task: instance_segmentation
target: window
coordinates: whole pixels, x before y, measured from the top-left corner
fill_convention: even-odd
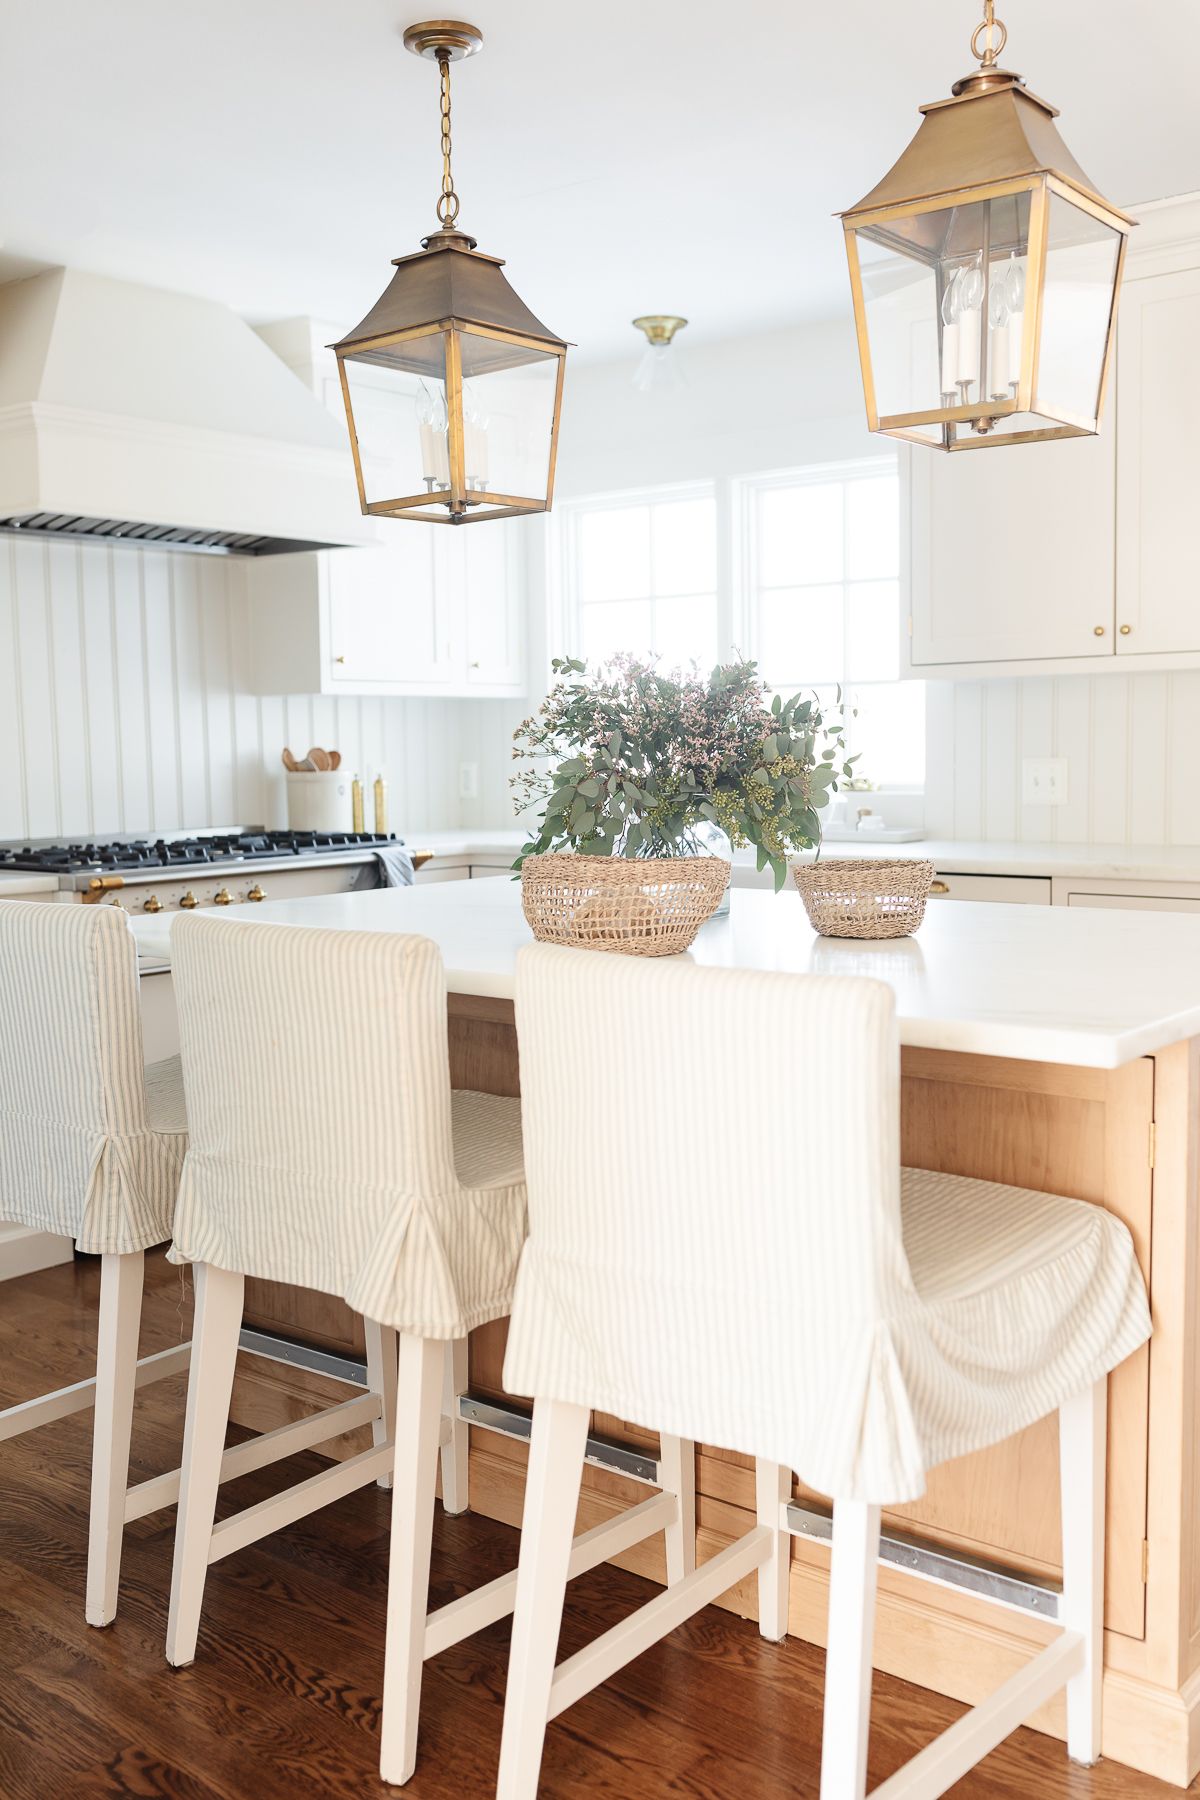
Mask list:
[[[771,687],[786,693],[815,689],[828,704],[840,684],[847,703],[847,735],[858,772],[880,787],[921,788],[924,780],[924,685],[899,679],[899,481],[894,459],[877,457],[713,484],[672,487],[565,502],[554,516],[564,612],[550,649],[599,661],[621,651],[659,658],[666,669],[695,662],[705,671],[730,653],[754,656]],[[717,547],[738,539],[743,547],[734,572]]]
[[[858,771],[880,786],[920,787],[924,779],[924,685],[899,681],[899,482],[894,462],[871,461],[801,470],[742,483],[746,555],[746,633],[770,686],[786,692],[815,687],[828,702],[840,684],[848,706],[847,734]]]
[[[564,508],[567,629],[571,651],[595,662],[623,650],[641,656],[657,655],[665,667],[686,666],[694,659],[706,670],[718,660],[717,606],[718,599],[716,502],[711,487],[691,488],[567,504]]]

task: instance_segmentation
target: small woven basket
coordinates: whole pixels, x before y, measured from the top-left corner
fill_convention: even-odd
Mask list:
[[[879,939],[910,936],[922,923],[934,873],[932,862],[913,860],[838,859],[794,866],[793,875],[813,929],[822,936],[865,939]]]
[[[641,858],[603,857],[563,852],[531,857],[522,864],[522,900],[525,917],[538,941],[641,956],[665,956],[685,951],[721,900],[729,875],[729,861],[705,855],[677,858]]]

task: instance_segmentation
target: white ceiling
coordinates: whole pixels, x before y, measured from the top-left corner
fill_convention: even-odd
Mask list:
[[[691,341],[827,315],[846,305],[840,231],[830,214],[856,201],[887,169],[918,124],[917,104],[940,96],[972,65],[966,45],[981,10],[972,0],[751,1],[738,7],[707,0],[462,0],[487,39],[483,55],[454,69],[455,170],[464,226],[507,262],[511,280],[536,313],[590,357],[637,352],[628,321],[642,311],[679,311],[692,318]],[[365,312],[388,278],[390,257],[411,252],[431,227],[439,177],[436,70],[404,52],[398,30],[421,16],[420,0],[110,0],[0,1],[0,279],[58,262],[221,299],[256,322],[304,313],[349,325]],[[1200,188],[1200,142],[1191,51],[1196,1],[1000,0],[1012,36],[1004,61],[1062,110],[1062,134],[1097,186],[1119,204]]]

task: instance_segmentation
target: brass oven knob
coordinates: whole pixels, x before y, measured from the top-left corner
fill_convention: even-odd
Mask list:
[[[220,906],[229,906],[232,902],[232,897],[226,887],[218,891],[214,897],[214,904]]]
[[[260,902],[266,899],[265,891],[256,883],[248,892],[246,897],[249,902]]]
[[[125,911],[126,909],[123,902],[119,896],[115,895],[107,902],[107,904],[120,910]]]
[[[189,890],[179,899],[179,905],[182,909],[191,910],[197,907],[198,903],[194,894]]]
[[[143,911],[152,914],[156,914],[162,910],[162,902],[154,895],[152,895],[143,902]]]

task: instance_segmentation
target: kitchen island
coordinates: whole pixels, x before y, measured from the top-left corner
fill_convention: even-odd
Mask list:
[[[895,989],[903,1048],[902,1134],[905,1163],[1070,1195],[1109,1208],[1128,1223],[1152,1292],[1155,1338],[1112,1376],[1107,1545],[1105,1755],[1184,1786],[1200,1768],[1200,1501],[1196,1421],[1200,1363],[1200,919],[1183,915],[1000,906],[931,907],[919,937],[866,944],[814,938],[796,894],[734,893],[731,917],[704,926],[691,954],[706,964],[874,976]],[[1052,1634],[1061,1561],[1055,1420],[1048,1420],[999,1447],[936,1470],[921,1501],[888,1512],[875,1653],[877,1666],[969,1702],[981,1698]],[[513,883],[486,881],[229,908],[227,919],[422,933],[440,944],[448,973],[451,1070],[455,1085],[515,1095],[520,1082],[512,1007],[515,953],[528,936]],[[264,1283],[247,1283],[247,1323],[354,1360],[362,1335],[352,1315],[334,1300]],[[746,1459],[714,1446],[697,1447],[698,1554],[705,1559],[749,1526],[754,1475]],[[235,1398],[235,1418],[260,1428],[275,1425],[340,1392],[329,1376],[246,1355]],[[790,1630],[815,1642],[824,1638],[828,1564],[820,1498],[796,1487]],[[475,1430],[471,1450],[471,1505],[512,1524],[519,1523],[525,1449],[518,1436]],[[511,1421],[514,1403],[502,1392],[503,1324],[472,1334],[470,1393]],[[593,1524],[641,1492],[613,1464],[588,1469],[580,1523]],[[594,1430],[608,1443],[653,1454],[654,1438],[621,1420],[598,1415]],[[135,922],[146,954],[170,960],[168,916]],[[802,1178],[802,1146],[794,1168],[760,1169],[747,1149],[746,1185]],[[621,1560],[661,1580],[661,1551],[654,1541]],[[905,1560],[943,1577],[937,1587],[902,1572]],[[726,1602],[752,1615],[752,1582]],[[1036,1721],[1061,1736],[1061,1702]],[[986,1591],[1008,1602],[1003,1611],[979,1599]]]

